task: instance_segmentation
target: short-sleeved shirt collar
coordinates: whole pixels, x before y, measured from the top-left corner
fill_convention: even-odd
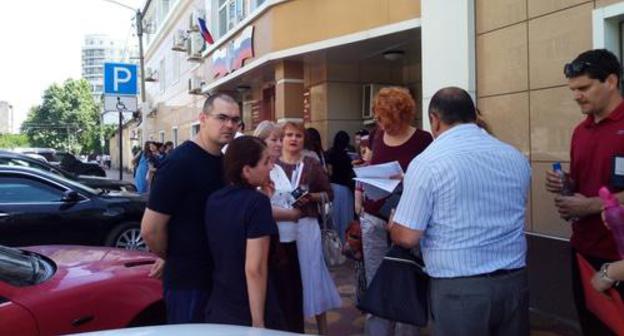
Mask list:
[[[624,101],[622,101],[609,115],[598,123],[596,124],[594,121],[594,115],[592,114],[588,115],[583,123],[583,126],[588,128],[601,124],[609,122],[618,121],[624,118]]]

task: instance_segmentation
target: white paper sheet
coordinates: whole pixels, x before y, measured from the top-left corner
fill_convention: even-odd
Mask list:
[[[355,168],[354,171],[357,177],[353,180],[363,183],[365,195],[372,200],[377,200],[387,196],[394,191],[401,181],[397,179],[391,179],[390,177],[404,173],[398,161],[394,161],[388,163]]]
[[[387,163],[374,165],[365,166],[363,167],[353,168],[357,178],[379,178],[388,179],[393,176],[400,174],[403,174],[403,170],[400,165],[398,161],[395,161]]]

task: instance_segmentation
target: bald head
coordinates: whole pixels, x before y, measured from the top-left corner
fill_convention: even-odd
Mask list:
[[[447,87],[441,89],[435,93],[430,102],[429,109],[429,114],[435,114],[445,125],[452,125],[464,123],[474,123],[477,119],[477,115],[475,107],[471,97],[465,90],[457,87]]]

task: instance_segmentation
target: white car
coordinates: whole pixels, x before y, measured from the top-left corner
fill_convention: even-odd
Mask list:
[[[144,327],[120,329],[83,333],[74,335],[95,336],[169,336],[171,335],[182,336],[200,335],[205,336],[276,336],[303,335],[299,334],[268,329],[251,328],[247,327],[230,325],[212,324],[179,324],[175,325],[167,325]]]

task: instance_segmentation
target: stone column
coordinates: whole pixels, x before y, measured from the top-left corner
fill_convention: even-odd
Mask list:
[[[423,86],[422,103],[422,114],[423,128],[429,130],[428,108],[430,99],[436,91],[443,87],[450,86],[460,87],[468,91],[475,100],[476,95],[475,48],[475,13],[474,0],[463,0],[455,1],[451,7],[446,1],[422,0],[422,31],[422,82]]]
[[[303,102],[304,84],[303,63],[295,61],[281,61],[275,65],[275,117],[278,122],[289,121],[303,122]]]

